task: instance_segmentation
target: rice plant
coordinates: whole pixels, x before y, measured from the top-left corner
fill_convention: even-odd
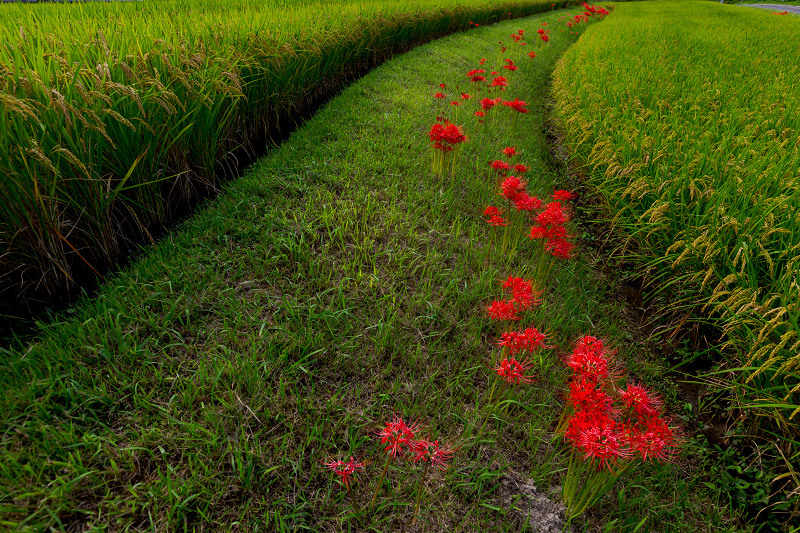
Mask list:
[[[798,276],[800,265],[800,66],[796,52],[800,43],[800,18],[704,2],[661,2],[642,4],[621,4],[606,23],[590,28],[580,43],[565,55],[555,73],[556,112],[578,162],[585,167],[589,186],[607,207],[613,226],[625,239],[620,253],[650,275],[653,286],[672,295],[670,304],[698,320],[712,319],[724,334],[723,344],[731,358],[713,379],[732,390],[750,425],[781,437],[775,445],[788,465],[799,463],[796,437],[800,432],[800,314]]]
[[[427,0],[411,3],[394,0],[285,1],[207,0],[189,3],[167,0],[157,2],[0,5],[0,190],[5,200],[0,207],[0,293],[13,300],[22,294],[48,299],[75,289],[82,273],[98,274],[171,217],[179,206],[189,204],[201,193],[217,187],[220,162],[235,152],[278,132],[352,76],[412,43],[468,26],[471,21],[485,23],[551,8],[545,0],[490,2],[486,0]]]

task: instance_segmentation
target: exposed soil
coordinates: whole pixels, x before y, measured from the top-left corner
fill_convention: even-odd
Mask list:
[[[527,525],[535,532],[544,533],[559,533],[573,531],[563,522],[566,509],[563,503],[558,500],[556,495],[556,501],[551,500],[548,496],[533,484],[531,480],[520,474],[509,469],[500,480],[499,493],[501,503],[504,508],[508,510],[520,526]],[[558,494],[560,487],[553,487],[550,493]]]

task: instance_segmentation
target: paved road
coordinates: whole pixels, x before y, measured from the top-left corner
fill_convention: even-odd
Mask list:
[[[800,14],[800,6],[788,5],[761,4],[760,4],[740,4],[747,7],[755,7],[767,9],[780,12],[784,11],[788,11],[792,13]]]

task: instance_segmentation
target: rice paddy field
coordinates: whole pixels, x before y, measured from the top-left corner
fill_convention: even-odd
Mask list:
[[[411,44],[469,26],[542,11],[556,7],[548,0],[487,1],[424,0],[411,2],[395,0],[290,1],[206,0],[183,2],[166,0],[142,2],[96,2],[65,4],[3,4],[0,8],[0,178],[0,294],[6,304],[1,311],[10,319],[37,302],[67,301],[88,278],[100,275],[191,204],[217,187],[220,177],[234,175],[239,161],[258,151],[266,139],[278,138],[347,80]]]
[[[783,507],[798,510],[800,441],[800,200],[800,16],[778,16],[766,10],[694,2],[656,2],[618,5],[613,17],[591,29],[564,56],[554,74],[555,113],[584,180],[586,192],[605,216],[606,230],[614,235],[615,255],[630,263],[671,316],[673,332],[692,324],[706,339],[715,366],[703,378],[726,397],[730,432],[756,435],[751,460],[762,470],[767,456],[778,469],[771,472],[773,490],[783,493]]]

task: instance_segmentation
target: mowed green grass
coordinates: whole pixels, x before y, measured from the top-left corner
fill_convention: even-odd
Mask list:
[[[210,0],[186,2],[166,1],[57,4],[3,4],[0,8],[0,170],[0,293],[10,300],[20,295],[32,302],[62,300],[67,292],[77,292],[80,281],[114,264],[138,243],[219,184],[220,178],[235,172],[238,161],[267,136],[280,137],[316,104],[354,76],[415,42],[469,27],[468,22],[485,23],[549,10],[551,2],[543,0],[488,1],[424,0],[413,2],[390,0],[288,1]],[[3,310],[14,316],[25,315],[22,308]]]
[[[567,376],[558,360],[578,335],[591,333],[606,339],[635,377],[659,389],[675,409],[677,391],[663,381],[664,363],[622,327],[621,306],[611,283],[591,268],[591,253],[556,267],[545,285],[545,304],[524,324],[548,330],[557,349],[548,354],[536,384],[503,391],[504,409],[489,413],[485,404],[491,382],[490,353],[500,331],[485,317],[485,306],[500,296],[500,278],[532,272],[530,242],[500,254],[481,214],[495,184],[487,164],[507,145],[522,151],[519,161],[530,165],[529,191],[543,195],[563,186],[562,175],[550,166],[544,132],[547,83],[556,59],[576,37],[559,30],[559,13],[483,28],[437,41],[389,62],[348,88],[288,140],[135,263],[102,286],[98,295],[43,326],[39,342],[2,352],[0,511],[3,527],[29,529],[340,531],[345,530],[399,531],[411,521],[420,472],[404,460],[392,464],[373,513],[367,512],[384,458],[375,431],[394,415],[425,424],[424,434],[460,448],[449,470],[431,475],[423,488],[420,524],[427,531],[516,531],[523,525],[519,514],[502,507],[498,485],[507,473],[525,475],[544,491],[556,489],[566,464],[566,447],[552,440]],[[699,440],[690,439],[677,465],[653,465],[624,476],[616,490],[574,527],[631,531],[643,523],[648,531],[734,531],[731,514],[716,505]],[[502,107],[496,125],[483,130],[465,103],[454,117],[469,133],[455,180],[442,187],[432,173],[427,133],[438,111],[433,95],[446,82],[448,95],[471,90],[464,75],[484,58],[494,67],[505,56],[520,65],[504,98],[524,98],[532,112],[515,118]],[[545,21],[553,31],[551,44],[531,59],[519,45],[501,56],[497,43],[521,28],[532,34]],[[350,497],[321,463],[353,455],[372,462],[355,483]]]
[[[711,382],[730,391],[741,433],[758,433],[758,441],[779,466],[772,489],[795,502],[788,506],[797,512],[797,477],[777,477],[779,472],[795,472],[800,459],[797,437],[800,426],[800,295],[797,277],[800,243],[800,101],[800,17],[780,16],[754,9],[701,2],[621,3],[607,23],[595,26],[564,56],[555,73],[556,112],[577,163],[586,170],[586,191],[597,198],[619,240],[618,256],[631,260],[663,300],[677,322],[709,321],[723,332],[722,340],[710,339],[728,359],[718,361],[725,372],[712,376]]]

